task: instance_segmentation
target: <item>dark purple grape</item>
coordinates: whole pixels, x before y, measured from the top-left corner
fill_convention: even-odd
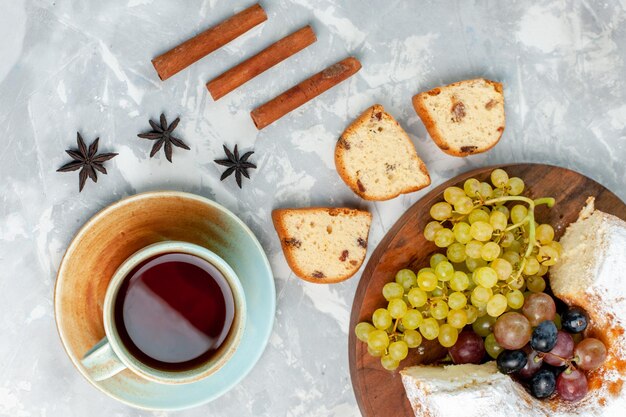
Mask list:
[[[585,397],[588,391],[588,385],[586,377],[584,373],[576,368],[572,370],[567,370],[561,373],[557,379],[556,385],[556,389],[559,394],[564,400],[574,402],[578,401]]]
[[[527,362],[525,366],[518,372],[519,377],[525,379],[529,379],[534,375],[541,369],[543,362],[537,351],[533,350],[530,345],[526,345],[523,349],[527,356]]]
[[[540,323],[533,331],[530,342],[531,347],[535,350],[541,352],[548,352],[553,349],[556,344],[557,340],[557,335],[558,331],[556,326],[553,321],[546,320]]]
[[[574,346],[574,342],[572,337],[569,333],[562,331],[558,331],[557,336],[557,342],[552,350],[544,355],[544,362],[554,366],[561,366],[566,364],[566,361],[573,358]]]
[[[587,327],[588,323],[588,319],[585,312],[581,308],[577,307],[571,307],[563,314],[561,320],[563,329],[571,333],[579,333],[584,331]]]
[[[485,349],[483,339],[471,330],[465,330],[460,333],[456,343],[449,349],[449,353],[452,359],[455,364],[465,364],[469,363],[476,364],[480,364],[485,354]]]
[[[526,365],[527,361],[527,357],[526,353],[522,350],[505,350],[501,353],[499,355],[496,361],[498,369],[501,373],[507,374],[511,374],[519,371]]]
[[[554,392],[556,388],[556,378],[554,373],[547,369],[541,369],[534,375],[530,383],[530,389],[533,396],[540,399],[546,398],[551,396]]]

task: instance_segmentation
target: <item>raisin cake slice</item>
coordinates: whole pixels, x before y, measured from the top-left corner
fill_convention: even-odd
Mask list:
[[[419,157],[411,140],[407,134],[393,117],[384,111],[383,106],[376,104],[368,109],[346,129],[336,144],[335,153],[335,165],[340,176],[347,185],[358,195],[364,199],[379,201],[391,199],[399,195],[416,191],[430,185],[430,178],[425,165]]]
[[[273,223],[278,234],[285,257],[290,267],[297,276],[305,280],[316,283],[334,283],[350,278],[358,271],[366,256],[368,235],[371,222],[371,213],[364,211],[346,208],[307,208],[303,209],[282,209],[274,210],[272,214]]]
[[[504,100],[502,84],[484,79],[472,79],[463,81],[440,87],[413,96],[413,104],[416,111],[434,142],[445,152],[454,156],[466,156],[472,154],[484,152],[495,146],[500,139],[505,127],[505,121]]]

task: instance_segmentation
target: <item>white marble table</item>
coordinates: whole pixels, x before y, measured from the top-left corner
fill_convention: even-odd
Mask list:
[[[222,398],[206,406],[176,414],[182,416],[359,416],[348,370],[347,334],[350,309],[358,278],[333,286],[307,284],[295,277],[286,266],[269,217],[276,206],[347,205],[370,209],[374,214],[369,253],[404,210],[420,198],[424,191],[373,205],[359,200],[342,182],[333,168],[333,145],[346,123],[375,101],[385,105],[407,130],[430,171],[434,185],[473,167],[496,163],[530,161],[566,166],[588,175],[626,200],[626,0],[473,2],[467,1],[265,0],[270,21],[168,81],[160,82],[149,60],[184,39],[250,4],[246,1],[191,0],[49,1],[0,0],[0,417],[162,416],[166,414],[137,411],[111,400],[90,386],[71,365],[56,334],[53,313],[54,276],[65,248],[78,227],[100,208],[125,196],[146,190],[169,189],[188,191],[212,198],[235,212],[258,234],[275,271],[278,303],[274,331],[262,359],[242,383]],[[411,95],[440,84],[481,75],[504,82],[508,124],[500,144],[487,154],[461,159],[444,155],[431,141],[411,106]],[[358,55],[364,66],[357,76],[261,132],[255,130],[248,111],[289,86],[349,54]],[[204,82],[275,40],[310,22],[320,38],[313,46],[216,103],[208,96]],[[73,146],[78,129],[88,141],[99,135],[101,150],[121,153],[107,166],[110,173],[78,194],[77,175],[54,172],[68,159],[62,150]],[[173,165],[161,155],[149,160],[149,145],[135,138],[163,111],[171,118],[181,115],[180,133],[192,151],[175,151]],[[214,159],[222,156],[222,144],[254,150],[258,168],[241,192],[231,179],[221,184]]]

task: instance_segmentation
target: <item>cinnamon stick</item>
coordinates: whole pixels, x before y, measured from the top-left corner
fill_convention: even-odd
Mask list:
[[[276,42],[252,57],[230,69],[207,83],[207,88],[215,101],[272,67],[298,52],[302,50],[316,41],[316,36],[313,30],[310,26],[306,26]]]
[[[263,9],[258,3],[250,7],[192,38],[178,46],[152,60],[152,63],[156,70],[161,80],[165,80],[169,78],[210,53],[223,46],[259,24],[267,20],[267,15]]]
[[[297,108],[348,78],[360,70],[361,64],[355,57],[349,57],[329,67],[279,95],[275,98],[255,109],[251,112],[251,116],[257,128],[260,130]]]

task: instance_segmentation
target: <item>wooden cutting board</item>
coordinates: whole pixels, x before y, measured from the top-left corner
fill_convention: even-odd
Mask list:
[[[371,321],[371,316],[375,309],[387,306],[381,290],[384,284],[393,280],[398,270],[407,267],[416,270],[427,265],[431,254],[440,250],[431,242],[426,241],[422,232],[424,227],[430,220],[429,209],[435,203],[443,200],[442,194],[445,188],[454,185],[462,185],[467,178],[475,177],[482,181],[487,181],[492,170],[499,167],[505,169],[510,175],[522,178],[526,185],[524,195],[534,198],[555,197],[556,203],[550,210],[545,206],[537,206],[536,218],[539,223],[550,223],[555,229],[555,239],[559,239],[569,224],[575,221],[588,196],[595,196],[595,208],[626,220],[626,205],[614,194],[596,182],[572,170],[541,164],[514,164],[475,169],[451,179],[433,190],[408,209],[381,241],[368,262],[358,286],[352,308],[349,335],[349,358],[352,383],[358,404],[364,417],[410,417],[415,416],[406,397],[399,372],[389,372],[382,368],[379,358],[371,357],[367,352],[367,346],[356,338],[353,330],[357,323],[364,320]],[[445,350],[435,342],[430,342],[417,349],[411,349],[408,357],[403,361],[398,369],[417,364],[431,362],[445,355]]]

